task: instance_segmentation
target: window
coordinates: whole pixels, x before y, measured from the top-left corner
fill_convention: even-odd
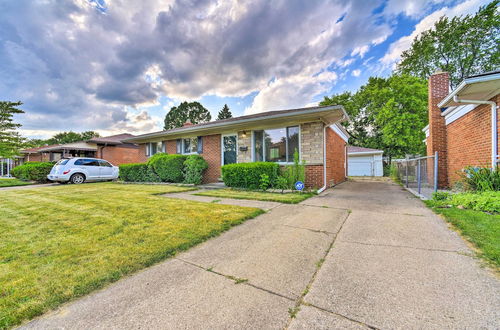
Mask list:
[[[164,152],[165,152],[165,144],[162,142],[150,142],[152,143],[147,143],[146,146],[147,156],[151,156],[157,153]]]
[[[77,159],[74,164],[74,165],[87,166],[99,166],[99,164],[97,160],[93,159]]]
[[[108,162],[103,160],[99,160],[99,165],[102,167],[112,167],[112,165]]]
[[[62,158],[64,159],[60,159],[55,165],[66,165],[66,163],[70,160],[66,158]]]
[[[182,140],[182,153],[184,154],[188,154],[197,153],[198,149],[198,138],[196,137],[192,137],[194,138],[186,138]]]
[[[254,131],[254,161],[284,162],[293,162],[293,157],[295,150],[299,150],[299,126],[293,126],[291,127],[274,129],[259,131]]]

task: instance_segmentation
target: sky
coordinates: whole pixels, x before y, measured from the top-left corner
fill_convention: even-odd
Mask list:
[[[0,101],[22,101],[25,113],[14,118],[22,125],[21,134],[31,138],[47,138],[61,131],[98,131],[102,136],[127,132],[137,134],[161,130],[165,115],[171,108],[183,101],[199,101],[210,111],[214,120],[223,104],[228,104],[234,116],[315,105],[326,96],[347,91],[355,91],[372,76],[387,76],[392,72],[401,54],[421,32],[427,30],[443,15],[452,16],[474,13],[489,0],[329,0],[247,0],[182,0],[73,0],[0,0]]]

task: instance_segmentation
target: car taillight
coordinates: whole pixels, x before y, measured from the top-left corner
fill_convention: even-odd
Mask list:
[[[63,172],[64,175],[69,173],[70,171],[71,170],[67,170]]]

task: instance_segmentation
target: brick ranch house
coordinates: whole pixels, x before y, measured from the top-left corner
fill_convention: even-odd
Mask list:
[[[21,150],[22,157],[16,159],[16,166],[28,161],[56,161],[64,157],[92,157],[104,159],[110,162],[114,165],[118,165],[128,163],[134,163],[138,162],[142,159],[139,146],[135,144],[121,141],[135,136],[134,135],[125,133],[116,135],[96,138],[86,141],[82,141],[71,143],[46,146]]]
[[[183,127],[136,136],[124,141],[139,144],[143,161],[158,152],[165,152],[171,154],[200,154],[210,164],[204,176],[204,183],[218,182],[221,177],[221,166],[226,164],[262,161],[276,162],[284,165],[292,163],[294,150],[298,150],[300,159],[306,162],[306,187],[326,188],[344,181],[346,177],[346,147],[348,135],[339,122],[349,119],[342,106],[325,106],[266,112],[194,125],[189,123]]]
[[[438,151],[438,188],[445,188],[450,187],[459,180],[463,168],[467,166],[496,167],[499,160],[498,151],[498,105],[500,101],[500,71],[495,71],[466,78],[456,89],[450,92],[449,83],[449,75],[445,72],[438,72],[429,78],[428,108],[429,116],[429,125],[423,129],[426,134],[427,155],[433,155]]]

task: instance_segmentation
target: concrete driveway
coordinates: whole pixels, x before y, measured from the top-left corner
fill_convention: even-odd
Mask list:
[[[500,282],[476,260],[461,238],[419,201],[395,184],[383,182],[348,182],[297,205],[277,205],[266,213],[188,251],[72,303],[27,324],[25,328],[85,328],[246,329],[264,329],[405,328],[499,328]]]

